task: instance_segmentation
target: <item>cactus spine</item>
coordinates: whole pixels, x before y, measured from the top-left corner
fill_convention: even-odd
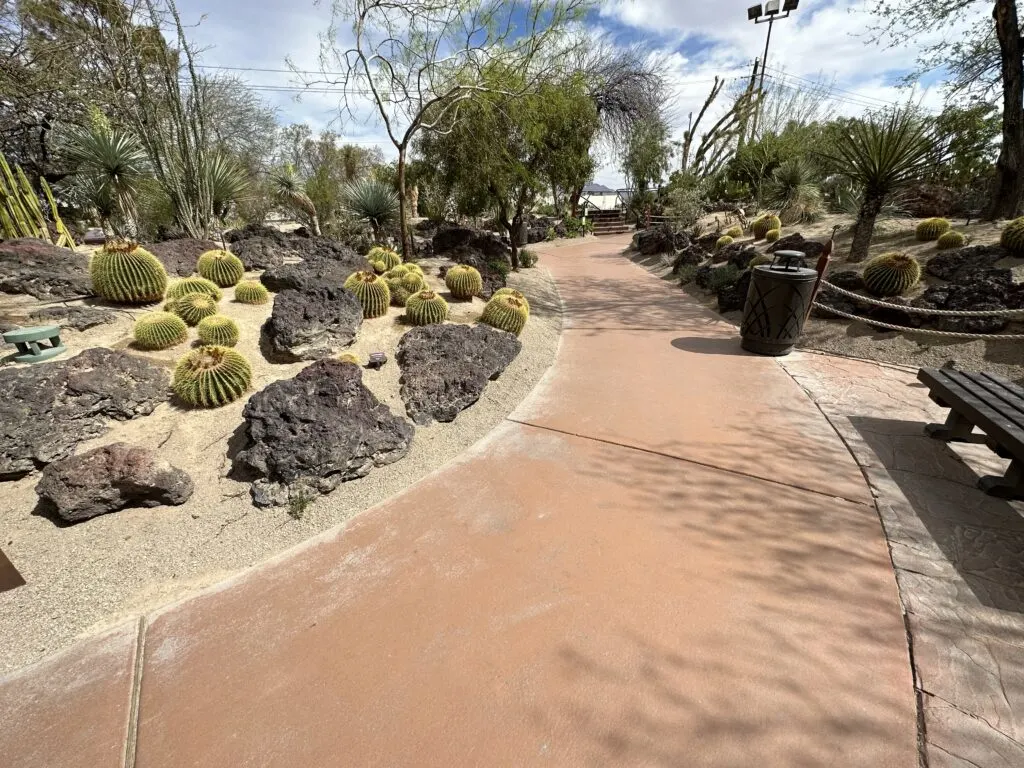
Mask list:
[[[165,309],[181,317],[189,326],[195,326],[202,320],[217,313],[217,303],[210,295],[199,293],[194,293],[169,301]]]
[[[345,281],[344,288],[355,295],[362,306],[364,318],[373,318],[382,316],[386,313],[391,300],[390,291],[385,279],[372,272],[362,271],[354,273]]]
[[[234,401],[241,397],[251,385],[252,373],[250,363],[235,350],[219,346],[206,346],[191,352],[180,359],[175,368],[172,387],[176,395],[187,404],[196,407],[218,407]]]
[[[219,287],[213,282],[201,277],[186,277],[171,284],[166,294],[168,299],[177,299],[191,293],[203,293],[210,296],[216,301],[220,301],[223,295]]]
[[[409,293],[413,293],[427,289],[423,276],[419,274],[411,272],[402,277],[400,281],[403,288]]]
[[[480,321],[491,326],[518,336],[525,325],[529,316],[529,308],[526,302],[522,301],[511,295],[492,297],[485,307]]]
[[[235,301],[242,304],[259,305],[266,304],[270,297],[268,289],[258,281],[250,280],[238,283],[235,288]]]
[[[921,266],[913,257],[900,253],[891,253],[875,257],[868,262],[863,273],[863,278],[865,286],[870,293],[882,297],[900,296],[919,282],[921,275]]]
[[[153,255],[133,242],[113,241],[105,244],[103,248],[95,253],[90,261],[89,267],[94,293],[104,299],[118,303],[141,304],[154,302],[162,299],[167,288],[168,276],[161,262]]]
[[[481,275],[475,268],[465,265],[455,265],[447,271],[444,282],[454,298],[461,300],[470,300],[475,296],[479,294],[483,287]]]
[[[238,325],[232,319],[220,314],[215,314],[202,319],[198,324],[197,330],[199,339],[203,344],[232,347],[236,345],[240,336]]]
[[[159,311],[144,314],[137,321],[133,330],[133,336],[137,347],[148,350],[162,350],[183,343],[188,337],[187,326],[181,318],[174,314],[167,312]]]
[[[236,285],[244,276],[244,264],[238,257],[225,250],[212,250],[204,253],[199,257],[197,264],[197,272],[203,277],[212,281],[221,287],[228,287]]]
[[[406,317],[412,325],[419,326],[442,323],[447,319],[449,312],[449,306],[443,298],[430,290],[423,290],[410,296],[406,304]]]

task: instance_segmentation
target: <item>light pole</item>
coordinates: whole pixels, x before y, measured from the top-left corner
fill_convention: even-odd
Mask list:
[[[789,17],[791,13],[798,8],[800,0],[785,0],[783,4],[780,0],[769,0],[764,5],[758,4],[748,8],[748,19],[758,24],[768,23],[768,30],[764,54],[761,63],[760,83],[758,89],[759,96],[763,99],[765,77],[767,66],[768,55],[773,25],[776,20],[781,20]],[[760,112],[760,104],[755,112],[754,123],[751,133],[752,140],[757,128],[758,116]]]

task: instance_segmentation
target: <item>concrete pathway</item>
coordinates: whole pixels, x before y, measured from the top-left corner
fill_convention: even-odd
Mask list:
[[[569,313],[559,354],[542,386],[501,427],[455,462],[347,525],[203,594],[135,621],[10,678],[0,686],[0,753],[15,766],[212,766],[651,766],[912,768],[918,764],[915,698],[903,621],[885,539],[861,470],[815,405],[775,360],[740,353],[735,329],[697,307],[682,294],[618,255],[627,240],[611,238],[543,249]]]

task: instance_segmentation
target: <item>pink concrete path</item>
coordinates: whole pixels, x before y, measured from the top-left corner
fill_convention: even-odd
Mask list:
[[[915,703],[903,624],[886,544],[863,477],[837,435],[776,361],[740,353],[735,330],[623,257],[621,238],[546,248],[542,261],[557,278],[568,316],[558,358],[543,384],[502,426],[457,461],[348,524],[205,593],[147,616],[10,678],[0,686],[0,756],[15,768],[239,766],[659,766],[735,768],[912,768],[918,764]]]

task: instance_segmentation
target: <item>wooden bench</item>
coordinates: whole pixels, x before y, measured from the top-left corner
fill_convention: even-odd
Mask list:
[[[66,349],[59,336],[60,326],[42,326],[19,329],[3,333],[4,342],[12,344],[16,347],[19,353],[13,357],[15,362],[29,363],[42,362],[63,353]],[[46,341],[45,345],[40,346],[39,341]]]
[[[987,476],[980,479],[978,485],[987,494],[1007,499],[1024,499],[1024,389],[1002,378],[985,373],[970,373],[947,369],[921,369],[917,378],[929,388],[931,399],[939,405],[951,409],[945,424],[928,424],[925,433],[936,439],[958,442],[984,443],[1001,457],[1011,459],[1011,463],[1003,477]],[[973,432],[976,427],[984,434]]]

